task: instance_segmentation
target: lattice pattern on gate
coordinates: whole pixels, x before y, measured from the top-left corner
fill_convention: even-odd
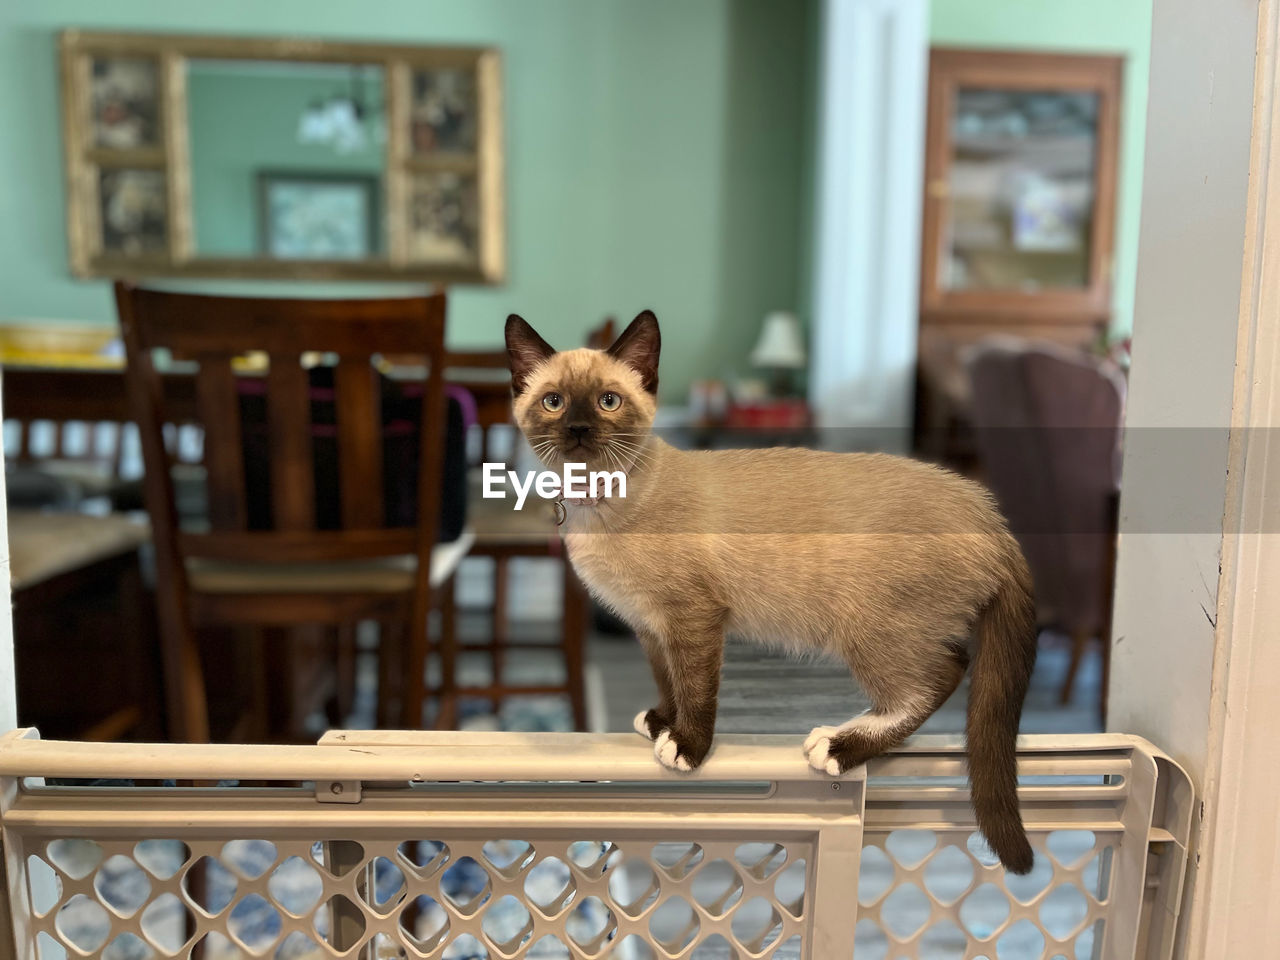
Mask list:
[[[442,839],[371,840],[98,838],[54,839],[27,853],[32,924],[43,960],[68,953],[122,960],[202,954],[208,960],[240,956],[267,956],[288,960],[349,955],[353,949],[375,957],[622,957],[738,956],[798,955],[804,926],[809,844],[718,841],[575,841],[479,840],[445,835]]]
[[[1060,830],[1030,834],[1036,854],[1033,871],[1024,877],[1005,873],[979,833],[968,830],[905,830],[868,832],[861,862],[859,884],[858,960],[882,960],[887,957],[968,960],[984,957],[1042,957],[1067,960],[1093,960],[1095,945],[1100,949],[1110,897],[1114,853],[1122,835],[1116,831]]]

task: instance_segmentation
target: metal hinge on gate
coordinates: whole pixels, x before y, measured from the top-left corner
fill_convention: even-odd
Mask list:
[[[331,803],[359,804],[361,800],[362,783],[358,780],[350,780],[346,781],[317,781],[315,785],[316,802]]]

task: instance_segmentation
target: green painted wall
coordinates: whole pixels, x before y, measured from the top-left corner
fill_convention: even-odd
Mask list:
[[[196,251],[201,255],[254,256],[259,248],[259,172],[265,170],[303,173],[381,175],[385,164],[385,147],[369,138],[363,149],[340,153],[328,144],[301,143],[297,138],[298,119],[309,105],[350,89],[344,77],[317,77],[308,67],[299,67],[300,76],[254,71],[239,76],[220,68],[210,71],[195,67],[188,74],[189,133],[192,167],[192,201]],[[382,101],[381,82],[364,87],[370,104]]]
[[[673,402],[682,399],[690,379],[742,368],[765,311],[796,304],[802,284],[799,261],[810,78],[808,64],[814,1],[686,0],[387,0],[358,4],[313,0],[228,0],[197,5],[160,0],[64,0],[58,4],[0,3],[0,130],[10,131],[0,140],[0,321],[113,322],[108,284],[71,279],[67,268],[55,32],[62,28],[306,35],[337,38],[496,45],[504,52],[510,279],[499,288],[458,288],[452,297],[449,339],[454,346],[495,345],[507,312],[521,312],[556,344],[573,345],[606,313],[626,318],[651,305],[664,321],[663,393]],[[307,292],[367,292],[374,288],[306,286]]]
[[[1116,54],[1126,57],[1121,127],[1113,298],[1113,331],[1126,334],[1132,329],[1148,85],[1152,0],[933,0],[931,16],[931,42],[935,45],[966,46]]]
[[[198,5],[155,0],[63,0],[59,4],[0,3],[0,130],[10,131],[0,141],[0,321],[114,322],[107,283],[71,279],[67,267],[55,33],[63,28],[285,35],[496,45],[505,55],[509,277],[502,288],[457,288],[452,295],[449,340],[455,347],[495,345],[506,313],[521,312],[556,344],[572,345],[606,313],[626,318],[648,305],[664,320],[664,397],[678,403],[692,378],[740,370],[766,310],[806,305],[811,139],[817,0],[383,0],[357,5],[328,0],[234,0]],[[934,0],[931,33],[935,44],[1117,52],[1127,56],[1115,285],[1115,327],[1127,331],[1131,322],[1140,193],[1151,0]],[[274,284],[271,292],[349,295],[407,287]],[[264,285],[197,283],[199,289],[262,290]]]

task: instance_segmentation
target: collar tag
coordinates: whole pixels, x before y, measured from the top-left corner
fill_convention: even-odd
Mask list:
[[[600,497],[587,497],[573,498],[564,497],[553,502],[556,515],[557,526],[563,525],[567,516],[566,504],[578,506],[592,506],[597,505],[600,501]]]

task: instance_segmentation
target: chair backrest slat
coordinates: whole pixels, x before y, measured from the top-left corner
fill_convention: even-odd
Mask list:
[[[311,300],[201,296],[131,287],[135,318],[143,347],[165,347],[182,356],[225,352],[232,343],[237,351],[259,350],[268,354],[299,353],[304,350],[343,356],[377,353],[421,355],[430,350],[430,332],[437,303],[443,305],[443,296],[414,298],[335,300]]]
[[[199,369],[196,375],[197,407],[204,429],[204,457],[207,476],[208,506],[210,524],[215,531],[245,529],[247,516],[240,405],[235,376],[230,355],[206,353],[199,356]]]
[[[376,373],[367,361],[343,358],[339,362],[335,373],[340,495],[342,519],[345,528],[364,528],[380,526],[384,521],[380,401],[377,391]]]
[[[268,411],[272,511],[275,527],[280,530],[310,530],[315,528],[315,476],[313,456],[310,390],[308,377],[297,354],[272,354],[268,375]]]

